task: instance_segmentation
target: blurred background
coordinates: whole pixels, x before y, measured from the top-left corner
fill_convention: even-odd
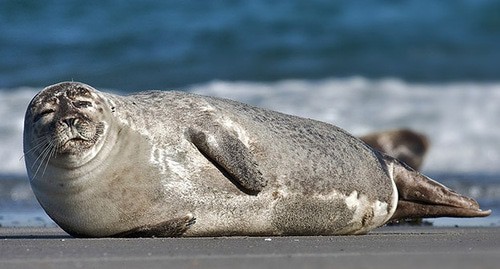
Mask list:
[[[19,1],[1,0],[0,5],[0,174],[0,226],[42,226],[53,225],[34,200],[27,180],[22,157],[22,134],[24,110],[35,93],[50,84],[71,80],[84,82],[97,88],[122,94],[151,89],[188,91],[229,98],[288,113],[330,122],[358,135],[395,128],[409,128],[427,135],[432,143],[424,162],[423,171],[460,191],[479,199],[483,206],[494,210],[493,216],[485,219],[464,220],[444,219],[433,221],[437,225],[500,225],[500,111],[500,2],[489,0],[434,1],[430,0],[358,1],[300,0],[204,1],[165,1],[157,0],[123,1],[114,0],[84,1],[71,0]]]

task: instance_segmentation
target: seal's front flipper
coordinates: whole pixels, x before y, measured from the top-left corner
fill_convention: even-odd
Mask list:
[[[219,129],[211,133],[189,129],[187,132],[187,137],[197,148],[201,153],[216,165],[216,167],[224,173],[228,179],[236,185],[239,189],[248,194],[254,195],[261,191],[267,184],[267,180],[264,178],[259,170],[253,155],[245,145],[236,137],[223,129]]]
[[[176,218],[165,221],[155,225],[148,225],[139,227],[128,231],[113,235],[112,237],[130,237],[128,238],[137,237],[177,237],[183,234],[196,222],[196,218],[193,217],[192,214],[189,214],[184,217]]]
[[[484,211],[479,208],[479,204],[473,199],[455,192],[441,184],[423,175],[401,162],[388,156],[384,156],[384,160],[388,163],[389,170],[392,167],[393,178],[397,187],[399,198],[396,211],[390,220],[410,218],[443,217],[484,217],[490,215],[491,211]]]

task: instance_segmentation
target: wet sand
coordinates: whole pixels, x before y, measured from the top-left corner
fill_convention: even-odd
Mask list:
[[[0,268],[190,268],[375,268],[499,268],[500,246],[500,227],[462,228],[420,227],[383,227],[363,236],[263,237],[182,238],[96,239],[78,239],[70,237],[58,228],[0,228]]]

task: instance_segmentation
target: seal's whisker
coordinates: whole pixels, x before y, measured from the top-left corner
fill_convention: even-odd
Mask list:
[[[40,169],[43,165],[44,160],[47,158],[53,146],[52,147],[51,143],[47,143],[46,147],[43,150],[37,159],[37,160],[39,159],[40,160],[36,170],[33,177],[35,179],[37,176]],[[50,158],[48,158],[47,160],[47,164],[48,162]],[[37,161],[33,162],[36,163],[36,162]],[[41,156],[41,160],[40,158]],[[43,174],[42,175],[43,177]]]
[[[25,152],[24,153],[19,159],[19,161],[20,161],[25,158],[26,155],[31,153],[35,150],[40,148],[40,147],[44,146],[43,140],[45,140],[45,137],[40,137],[34,141],[35,146],[34,146],[30,149]],[[41,141],[43,142],[41,143],[37,143]]]
[[[47,144],[45,144],[43,149],[37,157],[33,163],[31,169],[34,169],[36,165],[36,167],[35,174],[34,172],[33,179],[37,178],[38,172],[43,161],[44,156],[46,151],[49,149],[49,145]]]
[[[49,144],[50,149],[46,158],[45,166],[42,172],[42,178],[45,174],[45,172],[49,163],[51,158],[55,156],[56,148],[51,141]]]
[[[39,159],[43,156],[42,155],[49,145],[49,143],[48,141],[44,141],[44,142],[39,144],[39,145],[35,146],[38,148],[42,148],[41,152],[40,152],[35,160],[34,160],[32,165],[31,168],[35,168],[34,167]]]
[[[32,143],[36,145],[32,147],[34,148],[29,149],[25,154],[30,152],[34,150],[42,144],[44,144],[39,142],[44,142],[42,141],[46,140],[45,135],[42,136],[33,140]]]

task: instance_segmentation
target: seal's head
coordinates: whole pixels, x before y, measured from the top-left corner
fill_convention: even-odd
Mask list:
[[[25,117],[24,140],[24,150],[28,171],[35,169],[33,176],[37,174],[38,170],[50,162],[54,162],[66,166],[80,166],[92,159],[98,153],[110,124],[106,120],[106,114],[111,113],[112,108],[98,91],[85,84],[76,82],[63,82],[45,88],[35,96],[29,105]],[[57,161],[63,159],[62,163]]]

